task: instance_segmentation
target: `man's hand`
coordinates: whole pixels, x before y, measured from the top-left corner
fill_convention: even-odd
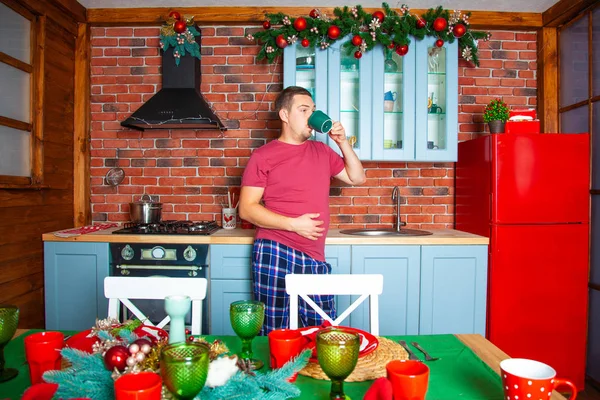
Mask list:
[[[291,223],[292,231],[298,234],[303,237],[307,238],[311,240],[316,240],[324,234],[322,233],[325,229],[321,226],[324,222],[321,220],[315,220],[321,215],[318,213],[308,213],[292,219]]]
[[[339,146],[344,142],[347,141],[346,136],[345,130],[341,123],[337,121],[333,123],[332,128],[329,132],[328,134],[331,139]]]

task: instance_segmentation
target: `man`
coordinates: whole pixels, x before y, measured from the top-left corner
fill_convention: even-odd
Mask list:
[[[343,158],[322,142],[310,140],[312,130],[308,125],[308,119],[315,109],[315,105],[309,92],[304,88],[293,86],[285,89],[276,99],[275,110],[282,122],[281,136],[254,151],[244,172],[240,197],[239,209],[240,217],[256,225],[257,229],[253,251],[253,278],[255,299],[265,303],[265,320],[261,334],[268,334],[271,330],[289,327],[289,297],[285,292],[285,275],[290,273],[321,274],[331,273],[331,266],[325,262],[324,251],[325,240],[329,226],[329,192],[331,177],[351,185],[363,184],[366,179],[362,165],[346,138],[345,130],[339,121],[334,123],[329,136],[340,147]],[[299,314],[304,326],[321,325],[321,318],[301,298]],[[335,318],[334,296],[323,296],[312,296],[315,301],[330,317]]]

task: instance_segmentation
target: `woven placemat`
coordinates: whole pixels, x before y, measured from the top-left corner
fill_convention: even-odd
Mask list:
[[[343,381],[348,382],[357,382],[375,379],[386,376],[386,364],[390,361],[395,359],[404,360],[408,359],[408,355],[405,349],[397,343],[389,339],[382,337],[378,337],[379,344],[376,350],[359,359],[356,367],[350,376]],[[319,364],[314,362],[309,362],[307,366],[299,372],[299,374],[311,377],[316,379],[329,380],[329,379],[322,370]]]

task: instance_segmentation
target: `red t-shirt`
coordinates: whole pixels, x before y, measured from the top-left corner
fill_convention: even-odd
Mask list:
[[[242,186],[264,187],[263,202],[267,209],[278,214],[290,217],[297,217],[307,213],[321,213],[317,219],[324,222],[322,226],[325,230],[322,236],[315,241],[303,237],[294,232],[257,227],[256,238],[273,240],[303,252],[320,261],[325,261],[324,252],[325,239],[329,226],[329,191],[331,178],[345,169],[343,159],[324,143],[312,140],[308,140],[300,145],[287,144],[278,140],[273,140],[253,152],[245,169],[242,180]]]

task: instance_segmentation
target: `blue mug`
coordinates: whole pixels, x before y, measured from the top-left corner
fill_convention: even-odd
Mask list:
[[[384,93],[384,101],[395,101],[397,96],[397,92],[396,92],[389,91]]]

